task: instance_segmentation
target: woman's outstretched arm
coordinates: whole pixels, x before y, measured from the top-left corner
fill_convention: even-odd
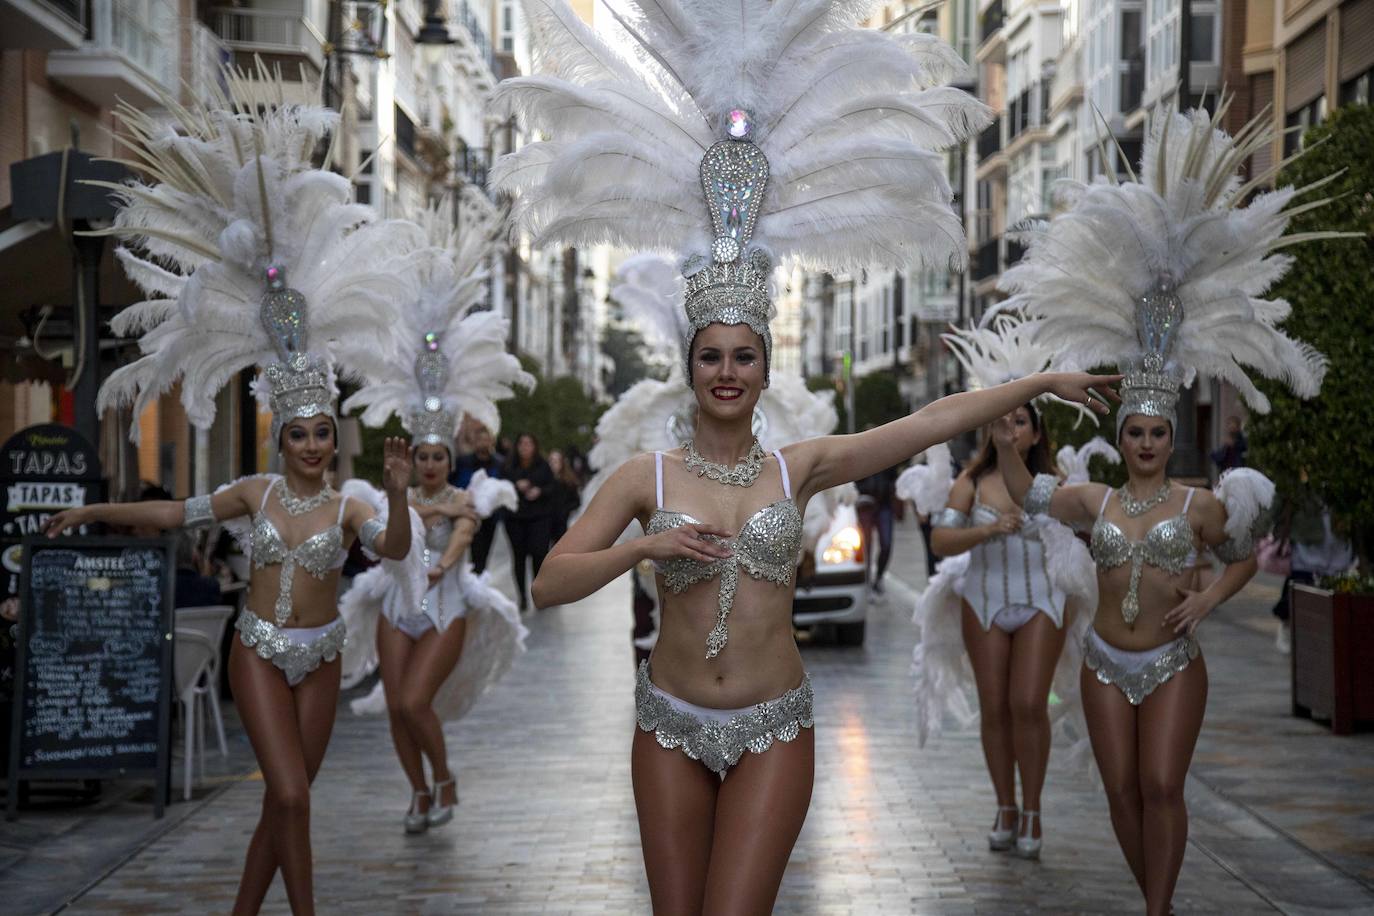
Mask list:
[[[199,520],[186,518],[186,501],[157,500],[125,503],[95,503],[62,511],[50,517],[43,528],[48,537],[56,537],[68,529],[95,523],[101,523],[126,527],[137,526],[168,530],[183,527],[189,522],[194,524]],[[266,483],[260,478],[249,477],[241,479],[209,497],[211,518],[198,521],[224,520],[252,513]]]
[[[933,445],[981,427],[1048,392],[1071,403],[1087,404],[1102,415],[1109,412],[1107,398],[1119,399],[1110,385],[1121,379],[1119,375],[1094,375],[1086,373],[1040,373],[990,388],[954,394],[939,399],[908,416],[867,431],[850,435],[818,437],[786,448],[789,464],[794,464],[805,478],[801,490],[803,500],[828,488],[867,477],[903,462]]]
[[[644,536],[622,544],[614,543],[635,519],[643,520],[652,508],[644,503],[643,494],[654,491],[654,463],[651,455],[643,454],[629,460],[606,481],[577,522],[562,536],[544,562],[530,589],[535,605],[540,608],[577,601],[592,594],[632,568],[641,559],[665,560],[679,556],[707,563],[730,555],[730,551],[702,539],[705,534],[728,538],[733,534],[707,525],[686,525],[655,536]]]

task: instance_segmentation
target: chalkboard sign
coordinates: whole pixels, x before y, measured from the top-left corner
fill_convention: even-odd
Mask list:
[[[19,780],[39,778],[81,779],[147,776],[155,780],[155,815],[160,817],[165,804],[170,744],[174,551],[170,540],[119,538],[40,538],[25,538],[15,695],[12,718],[7,816],[12,819],[17,808]]]

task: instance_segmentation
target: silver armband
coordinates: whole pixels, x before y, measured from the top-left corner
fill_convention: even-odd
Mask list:
[[[1053,494],[1059,483],[1055,476],[1048,474],[1038,474],[1034,479],[1024,499],[1023,510],[1026,515],[1039,515],[1048,513]]]
[[[192,497],[184,501],[184,516],[183,527],[188,528],[203,527],[211,524],[215,521],[211,503],[212,496],[208,494]]]
[[[361,526],[359,532],[359,540],[364,548],[375,553],[375,546],[377,539],[386,531],[386,524],[374,516],[366,520]]]
[[[931,516],[930,523],[932,528],[963,528],[969,525],[969,517],[966,513],[947,507]]]
[[[1255,539],[1247,533],[1239,537],[1229,537],[1224,541],[1211,547],[1211,551],[1215,557],[1223,563],[1228,565],[1249,559],[1255,552]]]

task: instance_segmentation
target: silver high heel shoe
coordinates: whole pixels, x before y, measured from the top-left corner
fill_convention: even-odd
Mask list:
[[[1018,857],[1031,860],[1039,860],[1042,846],[1042,838],[1033,838],[1030,834],[1039,818],[1039,811],[1022,811],[1021,816],[1025,821],[1025,829],[1026,835],[1017,837],[1015,847],[1015,853]]]
[[[419,800],[422,796],[427,798],[431,797],[429,790],[413,791],[410,805],[404,818],[404,829],[407,834],[417,834],[425,832],[429,825],[429,812],[421,812],[417,810],[419,806]]]
[[[1011,849],[1014,843],[1016,832],[1015,826],[1005,829],[1000,827],[1003,812],[1011,812],[1015,814],[1020,810],[1014,806],[998,806],[997,815],[994,822],[994,827],[987,835],[989,849],[993,851],[1005,851]],[[1012,823],[1015,825],[1015,818]]]
[[[446,823],[452,819],[454,810],[458,802],[456,786],[456,777],[436,783],[433,789],[432,804],[427,814],[428,826],[436,827]],[[439,803],[442,787],[454,784],[455,794],[455,800],[453,805],[444,806]]]

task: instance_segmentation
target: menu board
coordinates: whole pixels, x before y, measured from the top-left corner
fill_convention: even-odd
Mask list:
[[[121,538],[27,538],[24,542],[24,563],[9,768],[8,816],[13,818],[19,793],[13,789],[20,780],[39,778],[91,779],[145,775],[155,780],[155,814],[160,817],[165,800],[170,744],[174,554],[170,540]]]

